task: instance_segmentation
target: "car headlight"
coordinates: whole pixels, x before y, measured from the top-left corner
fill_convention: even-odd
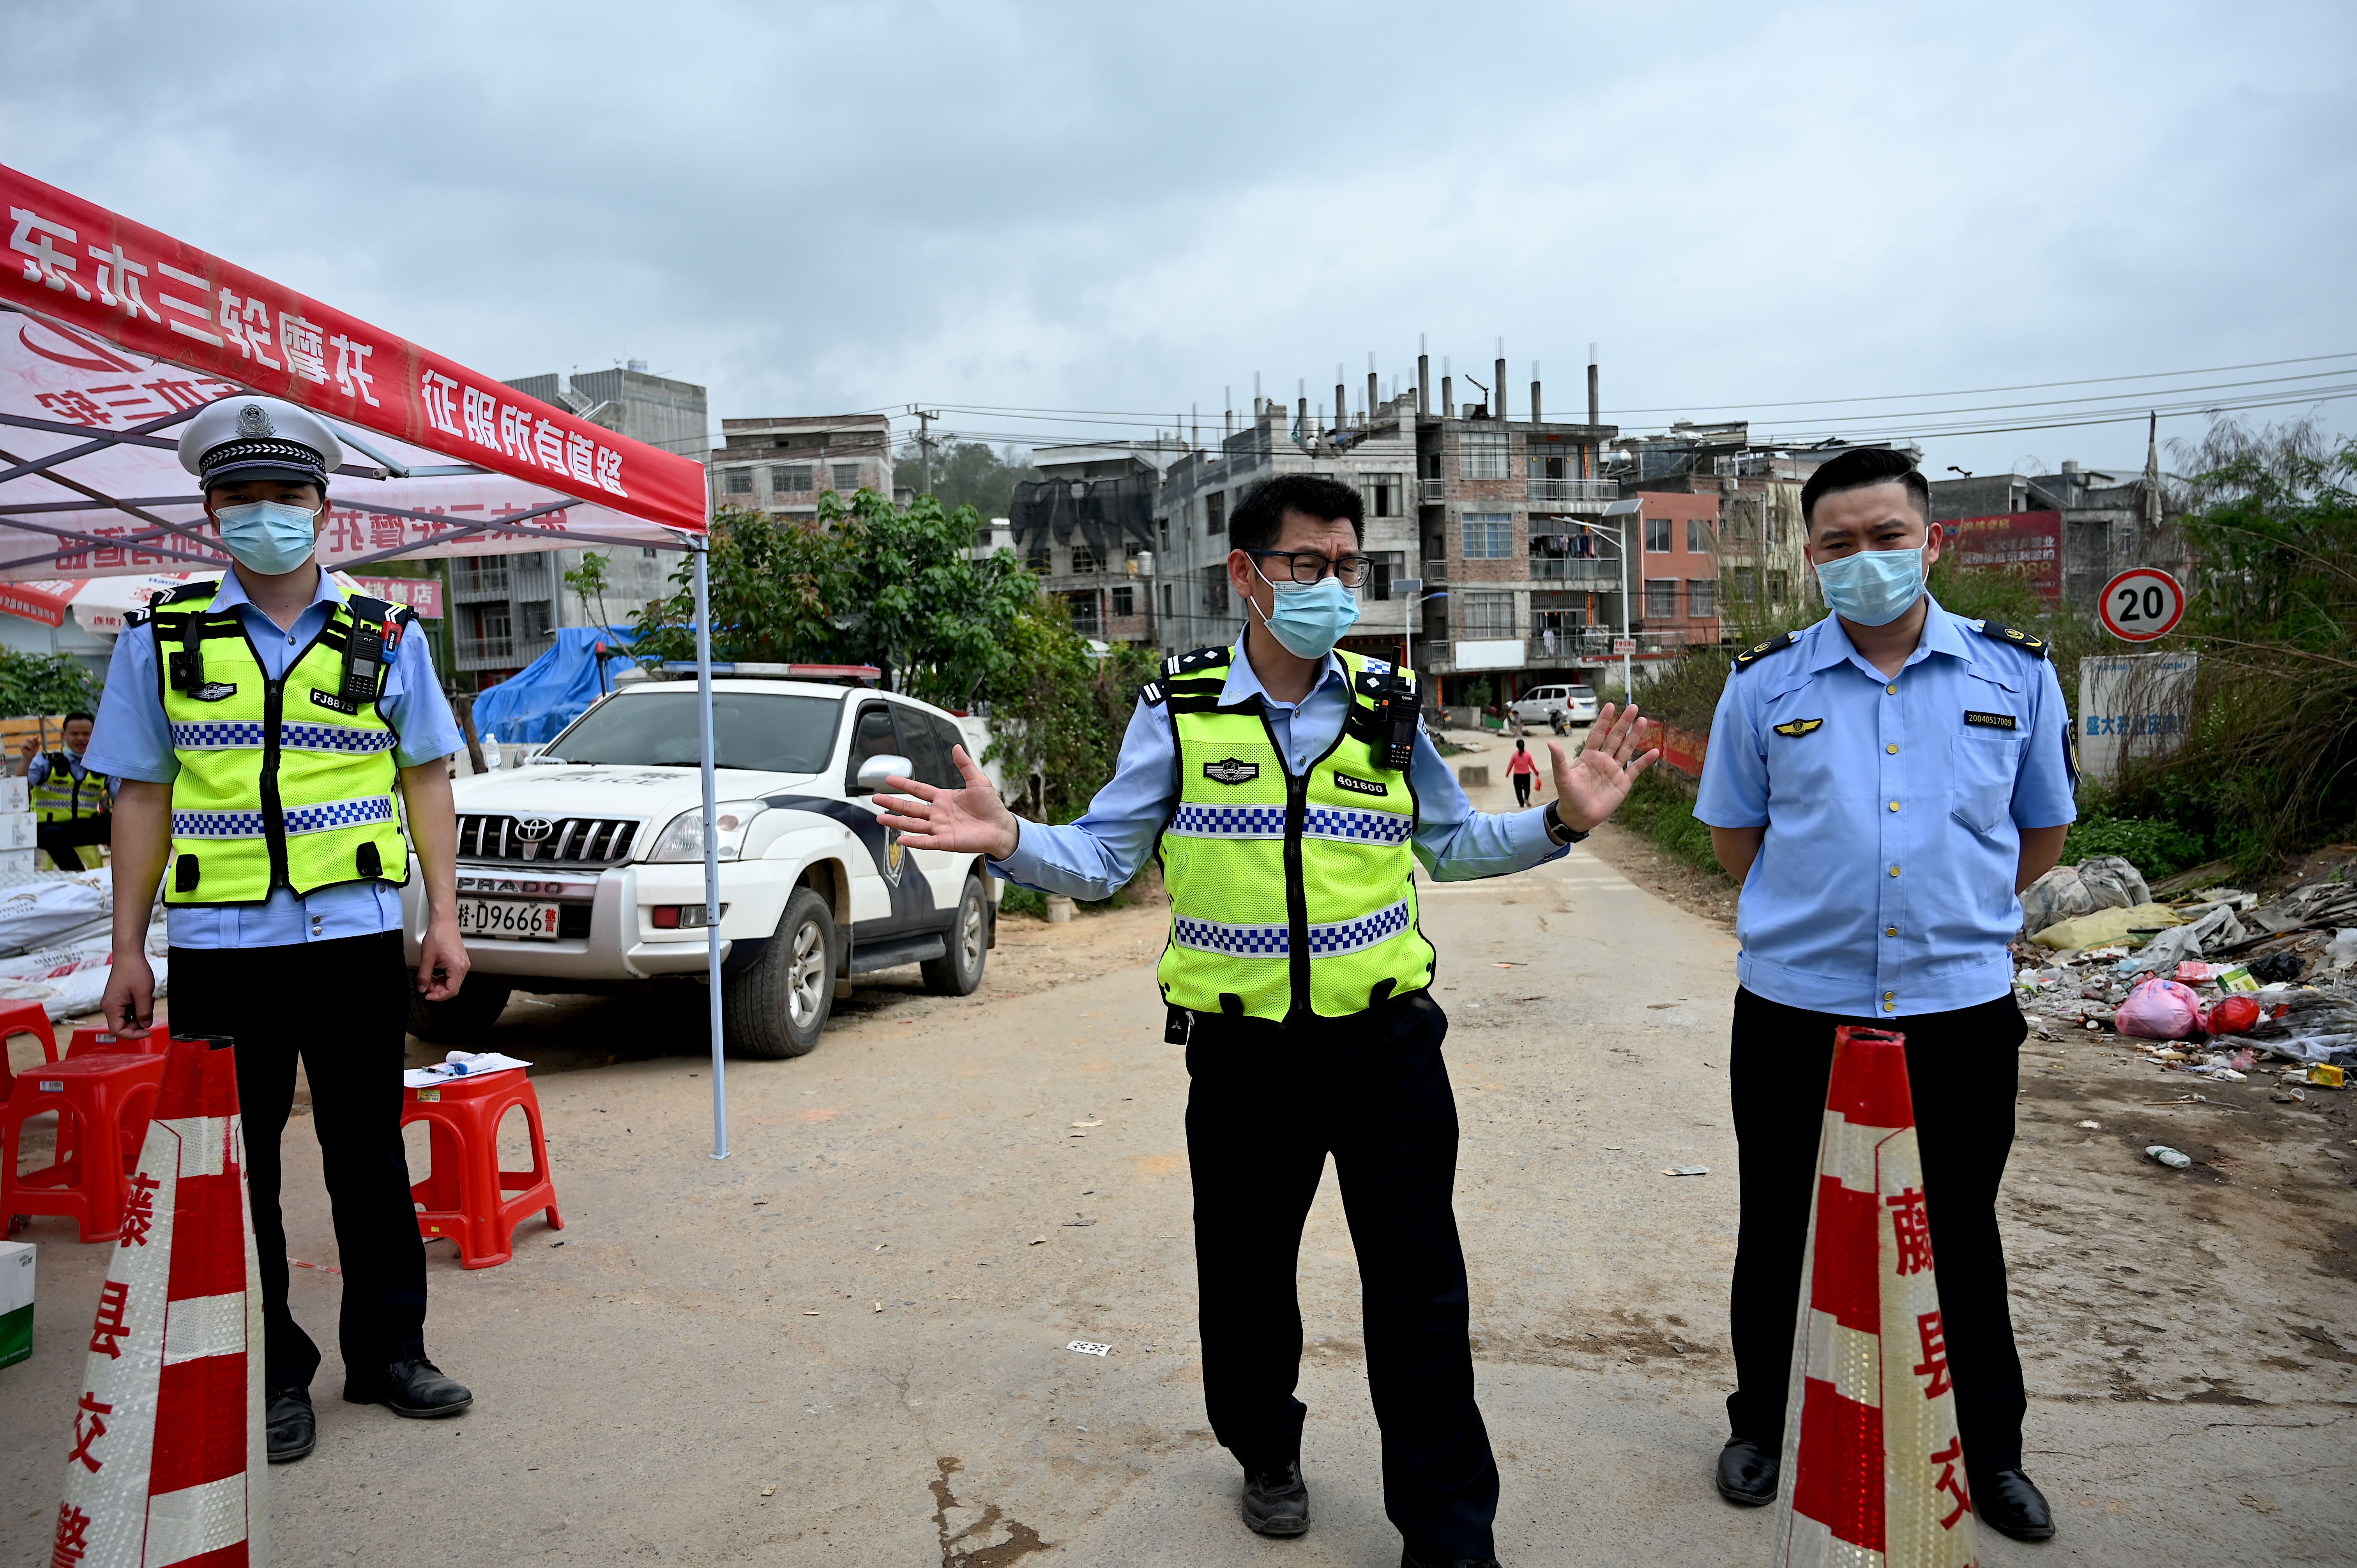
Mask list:
[[[647,859],[655,863],[700,863],[704,857],[704,818],[700,808],[679,814],[661,832]],[[716,806],[719,861],[737,860],[753,821],[770,808],[762,800],[719,801]]]

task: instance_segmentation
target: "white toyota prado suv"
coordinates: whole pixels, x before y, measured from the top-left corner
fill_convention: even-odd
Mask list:
[[[736,664],[714,681],[725,1031],[737,1052],[768,1058],[797,1057],[816,1046],[841,980],[913,962],[933,992],[966,995],[977,987],[996,930],[989,879],[979,857],[907,849],[880,823],[875,796],[888,774],[956,787],[952,745],[981,756],[980,724],[870,686],[827,683],[813,667]],[[458,919],[473,967],[459,994],[445,1004],[413,1003],[412,1031],[429,1040],[468,1036],[498,1017],[513,990],[591,993],[706,972],[698,707],[693,673],[625,681],[521,767],[457,780]],[[404,889],[409,962],[415,965],[425,913],[421,878]]]

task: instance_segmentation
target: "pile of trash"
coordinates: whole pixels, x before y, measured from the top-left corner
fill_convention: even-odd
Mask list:
[[[2168,1070],[2244,1082],[2264,1058],[2294,1064],[2285,1079],[2339,1089],[2357,1061],[2357,861],[2268,901],[2243,889],[2217,885],[2158,897],[2132,864],[2119,856],[2102,856],[2052,870],[2024,892],[2025,934],[2014,943],[2017,997],[2037,1033],[2051,1040],[2061,1027],[2116,1036]]]

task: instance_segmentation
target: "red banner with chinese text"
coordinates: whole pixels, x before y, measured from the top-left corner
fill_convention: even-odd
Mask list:
[[[168,360],[441,454],[673,529],[701,534],[709,525],[705,469],[694,460],[636,442],[520,392],[405,340],[11,168],[0,166],[8,248],[0,256],[0,298],[107,338],[135,353]]]
[[[1943,523],[1960,566],[1978,570],[2000,570],[2015,573],[2049,602],[2060,603],[2061,596],[2061,513],[2049,510],[1949,521]]]

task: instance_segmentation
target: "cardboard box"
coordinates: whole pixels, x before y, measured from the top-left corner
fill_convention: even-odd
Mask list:
[[[0,813],[0,851],[34,848],[37,843],[38,819],[28,811]]]
[[[0,887],[14,886],[32,880],[37,874],[36,864],[39,852],[33,848],[0,850]]]
[[[29,788],[27,779],[21,774],[0,779],[0,812],[21,812],[29,811]]]
[[[31,1353],[34,1313],[36,1248],[30,1244],[0,1241],[0,1368],[28,1359]]]

